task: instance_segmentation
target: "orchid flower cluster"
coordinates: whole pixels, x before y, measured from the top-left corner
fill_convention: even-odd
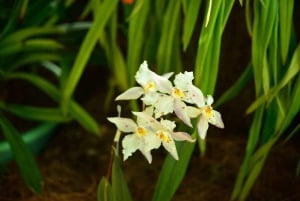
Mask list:
[[[159,75],[149,69],[146,60],[141,65],[135,76],[136,81],[140,86],[130,88],[115,98],[115,100],[134,100],[140,98],[143,103],[143,111],[133,112],[136,117],[136,120],[120,117],[109,117],[108,120],[117,126],[119,132],[130,133],[124,137],[122,141],[122,152],[125,160],[133,153],[138,150],[143,154],[150,164],[152,160],[151,150],[158,149],[161,145],[171,154],[174,159],[178,160],[178,156],[175,141],[185,141],[194,142],[195,140],[187,132],[174,132],[176,125],[174,121],[166,119],[166,115],[174,113],[183,123],[192,128],[191,118],[198,118],[197,129],[199,135],[201,139],[205,139],[209,123],[223,129],[224,125],[220,113],[212,109],[213,97],[209,95],[205,97],[200,89],[195,86],[192,82],[194,78],[193,72],[187,72],[176,74],[174,81],[174,86],[169,79],[174,73],[168,73],[163,75]]]

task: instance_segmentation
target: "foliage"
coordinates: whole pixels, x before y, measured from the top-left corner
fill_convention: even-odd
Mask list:
[[[298,104],[300,100],[299,92],[300,48],[300,44],[297,45],[293,34],[293,29],[292,18],[294,1],[253,1],[253,22],[248,21],[249,32],[252,37],[252,57],[251,61],[255,86],[256,98],[252,105],[248,108],[247,113],[254,112],[254,116],[250,130],[244,159],[239,172],[231,199],[234,200],[245,200],[263,167],[267,157],[272,147],[275,146],[277,141],[281,139],[282,135],[287,134],[288,130],[299,130],[299,125],[293,126],[292,122],[296,117],[300,109]],[[249,0],[246,3],[246,9],[251,10]],[[252,18],[248,15],[247,20]],[[250,16],[250,11],[246,13]]]
[[[299,111],[299,55],[299,47],[293,34],[293,26],[292,19],[294,1],[283,1],[257,0],[252,2],[248,0],[244,3],[240,0],[240,4],[245,7],[246,23],[252,42],[251,52],[252,58],[241,77],[222,96],[215,105],[220,105],[238,95],[241,89],[248,84],[250,79],[254,79],[256,95],[256,99],[246,112],[254,113],[245,155],[232,195],[231,200],[245,200],[251,188],[259,174],[270,151],[283,134],[292,129],[290,136],[300,129],[298,124],[294,127],[292,123]],[[133,85],[134,75],[138,65],[144,59],[148,60],[155,68],[158,73],[165,73],[171,71],[179,72],[184,69],[182,65],[182,53],[190,47],[192,41],[198,41],[196,55],[194,59],[195,82],[197,86],[201,88],[205,94],[213,94],[217,80],[222,34],[233,5],[234,1],[195,1],[191,0],[175,1],[156,1],[140,0],[128,5],[123,5],[125,20],[120,22],[125,28],[124,34],[127,40],[126,56],[121,55],[115,40],[109,44],[102,45],[111,53],[110,48],[116,50],[117,57],[110,56],[112,64],[118,63],[119,70],[113,67],[113,84],[121,90],[125,90]],[[175,161],[168,155],[160,174],[154,195],[153,200],[171,200],[185,173],[194,145],[187,143],[179,143],[177,146],[181,160]],[[107,38],[116,39],[117,29],[116,31],[117,18],[113,16]],[[205,153],[205,141],[199,140],[200,150]],[[199,36],[195,36],[197,30],[201,30]],[[108,36],[113,32],[113,37]],[[199,19],[202,19],[199,26]]]
[[[24,0],[0,7],[11,7],[9,15],[1,15],[0,61],[1,67],[1,80],[20,79],[30,82],[59,104],[54,108],[38,108],[30,106],[17,105],[0,102],[0,108],[29,119],[60,122],[68,121],[73,118],[90,131],[98,133],[98,127],[93,120],[74,100],[72,96],[95,47],[99,44],[103,50],[112,74],[109,82],[110,88],[105,101],[110,105],[115,90],[124,91],[134,86],[138,67],[145,59],[157,73],[162,74],[172,71],[176,73],[192,69],[183,67],[183,54],[192,50],[195,54],[188,57],[190,65],[194,66],[195,84],[206,94],[214,95],[218,76],[223,32],[235,1],[189,0],[166,1],[156,0],[121,0],[89,0],[80,16],[81,21],[87,17],[92,19],[91,23],[78,22],[65,25],[61,24],[74,1],[49,1],[46,5],[38,1],[34,3]],[[245,10],[246,26],[252,40],[251,49],[251,59],[239,79],[219,99],[214,106],[220,106],[236,96],[253,78],[256,98],[246,112],[254,114],[249,133],[244,159],[237,177],[231,200],[245,200],[264,165],[272,147],[286,135],[289,140],[299,129],[299,125],[295,120],[299,112],[300,90],[299,69],[300,47],[295,36],[293,22],[294,0],[261,0],[247,1],[238,0]],[[171,156],[167,156],[157,182],[153,200],[171,200],[185,174],[195,143],[179,142],[176,146],[180,160],[175,161]],[[121,170],[117,146],[113,153],[111,167],[107,176],[99,182],[98,200],[132,200]],[[72,35],[74,31],[88,28],[72,66],[64,56],[66,47],[58,38],[67,35]],[[51,82],[25,68],[32,65],[47,69],[57,77],[58,82],[57,86]],[[3,130],[15,133],[2,114],[1,125]],[[205,140],[197,138],[201,153],[206,153]],[[34,11],[38,17],[25,14]],[[137,104],[133,101],[132,108],[137,108]],[[192,136],[197,137],[195,129]]]
[[[68,75],[69,68],[67,60],[68,54],[64,37],[74,35],[77,31],[88,29],[91,23],[81,22],[75,22],[67,23],[67,13],[71,8],[73,1],[60,1],[54,0],[46,2],[42,1],[35,1],[21,0],[19,1],[1,1],[0,6],[1,10],[0,23],[1,34],[0,41],[0,79],[4,86],[9,86],[12,80],[21,80],[30,84],[44,93],[57,104],[54,107],[34,105],[25,105],[21,103],[14,103],[4,97],[0,102],[0,123],[3,134],[8,141],[25,180],[29,187],[35,191],[41,193],[42,188],[42,178],[33,157],[31,152],[25,144],[13,122],[10,121],[6,114],[10,113],[26,120],[44,122],[64,123],[74,119],[92,133],[99,135],[99,127],[93,118],[72,98],[70,98],[70,103],[66,109],[59,104],[63,98],[62,89],[68,89],[65,83],[67,79],[71,80],[73,75]],[[2,89],[7,91],[11,88],[4,88]],[[55,77],[55,81],[52,80],[51,77]],[[45,70],[47,75],[42,74]]]

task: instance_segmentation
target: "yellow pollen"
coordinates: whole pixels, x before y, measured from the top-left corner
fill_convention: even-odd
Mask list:
[[[163,141],[169,143],[171,140],[169,136],[164,132],[163,131],[159,131],[155,134]]]
[[[204,110],[205,116],[209,118],[213,117],[213,110],[211,106],[206,106]]]
[[[145,136],[147,134],[147,130],[141,127],[138,127],[137,130],[137,134],[141,136]]]
[[[145,87],[144,88],[144,89],[146,93],[150,91],[151,89],[155,89],[155,83],[154,82],[150,82],[148,83],[147,83]]]
[[[174,95],[179,98],[183,98],[184,96],[184,94],[182,90],[176,87],[174,87],[173,90],[173,95]]]

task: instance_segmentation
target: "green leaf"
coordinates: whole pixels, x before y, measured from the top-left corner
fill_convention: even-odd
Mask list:
[[[195,143],[187,142],[182,142],[178,144],[177,148],[179,156],[179,160],[178,161],[174,160],[169,154],[166,158],[162,168],[160,172],[159,178],[156,185],[154,194],[152,200],[153,201],[167,201],[171,200],[176,191],[185,175],[186,171],[188,165],[193,151],[195,146]],[[198,136],[194,132],[193,137]]]
[[[61,97],[60,90],[56,88],[53,84],[42,78],[36,75],[27,73],[13,73],[7,78],[10,79],[22,79],[27,81],[31,83],[40,89],[55,101],[59,103]],[[68,111],[72,117],[73,117],[86,129],[94,134],[99,135],[100,135],[100,130],[98,125],[96,121],[77,103],[72,99],[71,98],[68,110]]]
[[[70,105],[68,110],[71,116],[75,118],[76,120],[82,127],[91,132],[94,134],[99,135],[101,134],[100,128],[98,124],[90,114],[83,108],[77,103],[71,99],[70,101]]]
[[[12,44],[11,44],[1,47],[0,51],[0,55],[7,55],[21,52],[22,51],[50,51],[59,50],[63,49],[63,45],[56,41],[51,39],[29,39],[25,41]]]
[[[19,30],[11,34],[4,38],[0,41],[0,47],[7,46],[24,41],[28,39],[29,38],[44,36],[55,34],[60,34],[65,33],[65,29],[60,28],[56,27],[30,27],[28,28]]]
[[[245,200],[249,193],[252,188],[253,185],[260,173],[265,163],[266,157],[268,156],[265,156],[257,162],[251,170],[248,175],[244,185],[241,191],[239,198],[240,201]]]
[[[167,9],[163,18],[162,32],[161,35],[159,42],[159,46],[157,52],[157,72],[160,73],[166,73],[172,71],[174,71],[175,67],[171,64],[175,64],[174,63],[175,58],[177,60],[181,58],[179,58],[174,56],[174,44],[176,40],[180,40],[181,39],[175,36],[179,36],[175,32],[179,32],[180,12],[180,1],[170,1],[168,5]],[[179,62],[175,62],[176,64]]]
[[[12,71],[22,66],[29,64],[38,63],[46,61],[54,61],[56,62],[60,61],[60,57],[61,57],[59,53],[43,53],[36,52],[32,53],[23,55],[25,56],[20,56],[18,60],[13,63],[11,67],[9,69]]]
[[[60,110],[61,109],[55,108],[37,107],[20,105],[14,104],[5,104],[1,102],[0,103],[0,108],[1,108],[10,112],[20,117],[30,120],[40,121],[51,122],[66,122],[70,120],[67,116],[63,116]]]
[[[239,93],[246,85],[250,80],[250,79],[253,75],[252,73],[252,69],[251,64],[248,64],[246,68],[242,74],[230,88],[225,91],[222,95],[216,102],[214,105],[214,107],[218,107],[228,101],[239,95]]]
[[[250,170],[249,171],[250,166],[249,168],[250,159],[253,153],[254,152],[258,142],[260,133],[261,131],[262,122],[264,111],[264,107],[260,107],[255,111],[250,130],[246,148],[246,152],[236,180],[230,200],[236,200],[240,194],[244,185],[244,182]]]
[[[186,14],[185,19],[183,30],[183,49],[186,50],[191,39],[198,17],[200,10],[201,0],[191,0],[188,5],[188,9]]]
[[[130,201],[132,200],[127,184],[123,174],[120,166],[119,159],[116,155],[113,162],[112,173],[112,200],[115,201]]]
[[[74,64],[64,87],[62,97],[61,104],[62,112],[66,112],[69,103],[72,95],[79,80],[87,63],[92,51],[93,50],[100,35],[104,28],[112,13],[115,9],[118,4],[118,0],[104,0],[100,7],[93,23],[86,35],[82,44],[79,50],[79,52],[74,62]]]
[[[247,30],[250,36],[254,35],[253,34],[252,31],[253,33],[252,22],[252,10],[250,4],[250,0],[246,0],[245,13],[246,22]]]
[[[296,176],[298,177],[300,174],[300,161],[299,159],[297,164],[296,171]]]
[[[9,121],[5,119],[5,117],[0,114],[0,125],[2,129],[4,135],[11,147],[11,149],[17,162],[23,177],[27,185],[35,192],[41,194],[42,192],[42,185],[43,179],[31,152],[22,139],[19,133],[18,132]]]
[[[110,184],[106,178],[104,177],[103,176],[98,186],[97,195],[97,201],[112,201],[112,196],[113,198],[112,192],[112,188]]]
[[[143,1],[137,1],[131,14],[129,18],[128,40],[127,55],[127,75],[129,82],[129,86],[133,86],[135,81],[134,77],[137,70],[142,61],[143,46],[144,46],[145,40],[148,36],[149,35],[145,34],[145,29],[147,26],[147,20],[149,16],[150,6],[150,0],[145,0]]]
[[[294,5],[294,1],[290,0],[280,0],[279,3],[279,13],[280,37],[280,41],[281,49],[280,47],[281,53],[282,63],[285,64],[286,62],[287,57],[290,45],[291,34],[293,22],[293,15]]]
[[[251,104],[247,110],[247,113],[251,113],[252,112],[258,107],[262,104],[266,102],[270,102],[277,96],[278,92],[282,89],[299,73],[300,69],[300,44],[299,44],[296,49],[293,56],[289,67],[287,71],[280,82],[275,86],[268,91],[269,92],[259,97]]]

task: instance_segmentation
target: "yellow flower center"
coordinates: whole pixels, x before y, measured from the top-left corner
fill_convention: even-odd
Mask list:
[[[173,96],[177,97],[178,98],[183,98],[184,96],[184,94],[182,90],[176,87],[174,87],[173,90]]]
[[[150,82],[146,84],[144,88],[145,92],[146,93],[153,89],[155,89],[155,83],[154,82]]]
[[[205,110],[203,111],[206,117],[208,118],[212,118],[213,116],[213,110],[211,106],[207,106],[203,109]]]
[[[139,127],[138,127],[136,131],[137,134],[141,136],[145,136],[147,134],[147,130],[145,128]]]
[[[159,131],[155,134],[163,141],[169,143],[171,140],[169,136],[163,131]]]

